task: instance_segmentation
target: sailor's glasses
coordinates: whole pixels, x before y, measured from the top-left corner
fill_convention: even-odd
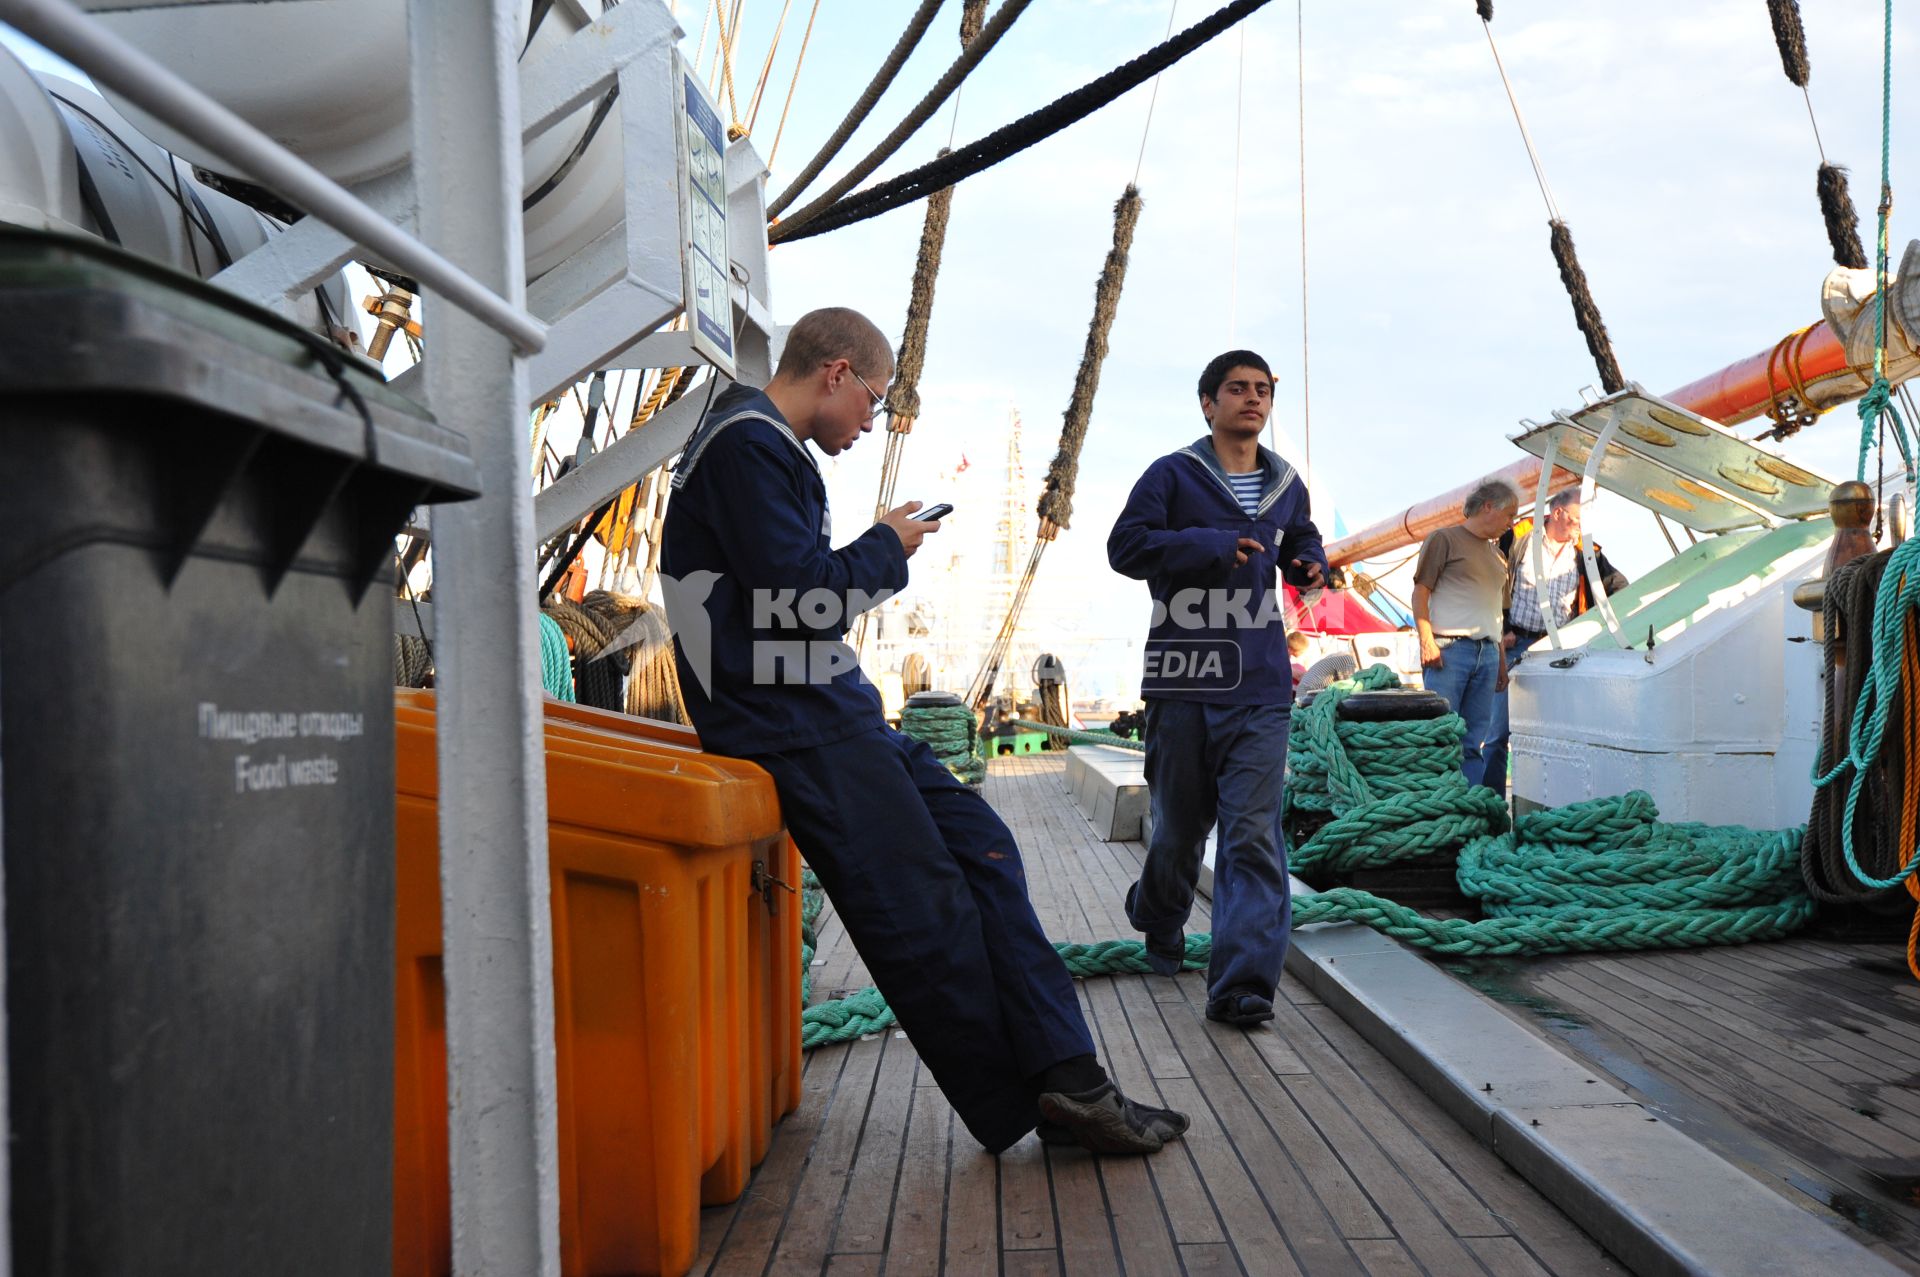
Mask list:
[[[877,392],[857,372],[849,371],[869,395],[872,400],[869,416],[870,420],[878,418],[885,409],[885,396]]]

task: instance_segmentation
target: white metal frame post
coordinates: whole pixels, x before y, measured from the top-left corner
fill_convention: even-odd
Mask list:
[[[423,298],[434,350],[424,369],[428,405],[440,420],[467,432],[484,491],[480,499],[435,512],[440,847],[447,1010],[453,1266],[464,1277],[556,1277],[559,1272],[557,1115],[543,724],[539,692],[532,497],[525,465],[527,368],[510,343],[431,293]],[[518,5],[512,0],[409,0],[415,187],[421,236],[516,305],[524,301]]]

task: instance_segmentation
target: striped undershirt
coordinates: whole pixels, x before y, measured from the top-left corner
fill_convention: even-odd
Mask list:
[[[1260,470],[1245,474],[1226,474],[1225,477],[1244,513],[1251,518],[1256,512],[1262,492],[1264,475]]]

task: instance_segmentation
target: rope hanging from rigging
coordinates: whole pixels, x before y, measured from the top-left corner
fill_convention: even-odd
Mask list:
[[[991,19],[967,45],[960,56],[894,130],[825,192],[794,214],[788,222],[804,224],[831,206],[896,152],[954,92],[1025,10],[1031,0],[1004,0]],[[776,225],[770,237],[771,242],[781,241],[780,226]]]
[[[867,116],[918,44],[941,5],[942,0],[922,0],[895,46],[841,123],[799,174],[767,207],[768,218],[775,218],[814,181]]]
[[[1880,198],[1878,208],[1875,303],[1875,342],[1872,383],[1857,405],[1862,427],[1856,478],[1864,480],[1867,456],[1875,429],[1880,429],[1883,458],[1887,422],[1892,422],[1894,439],[1905,463],[1907,483],[1910,495],[1916,483],[1914,447],[1906,424],[1892,402],[1892,388],[1886,376],[1886,299],[1889,271],[1888,224],[1892,203],[1890,172],[1892,25],[1892,0],[1885,0],[1883,60],[1883,91]]]
[[[1570,229],[1563,220],[1546,179],[1544,167],[1533,142],[1497,48],[1491,28],[1492,4],[1483,0],[1477,7],[1496,65],[1547,208],[1550,227],[1550,248],[1572,305],[1576,323],[1586,341],[1606,393],[1622,390],[1626,383],[1612,348],[1611,341],[1585,275],[1578,261]]]
[[[876,522],[892,508],[906,439],[921,411],[918,385],[923,371],[935,290],[952,205],[953,189],[949,187],[934,193],[929,200],[911,286],[907,319],[886,404],[889,422],[874,515]],[[963,47],[980,32],[984,21],[986,0],[964,0],[959,34]],[[863,611],[856,625],[853,648],[862,655],[873,610]]]
[[[1059,443],[1037,505],[1039,524],[1033,549],[1009,609],[968,694],[968,704],[976,711],[983,709],[991,698],[1046,546],[1069,526],[1080,453],[1089,427],[1093,402],[1124,283],[1131,244],[1143,205],[1138,187],[1130,183],[1115,206],[1113,241],[1096,285],[1094,313],[1063,424]]]
[[[1236,0],[1180,34],[1076,90],[945,157],[853,195],[815,214],[799,215],[773,227],[768,238],[775,243],[806,238],[867,219],[918,200],[996,164],[1069,127],[1169,67],[1265,5],[1270,0]]]
[[[1858,217],[1848,189],[1847,169],[1828,163],[1814,114],[1809,91],[1810,64],[1798,0],[1767,0],[1770,18],[1785,77],[1804,94],[1821,163],[1817,172],[1816,189],[1836,265],[1863,270],[1868,264],[1858,233]]]

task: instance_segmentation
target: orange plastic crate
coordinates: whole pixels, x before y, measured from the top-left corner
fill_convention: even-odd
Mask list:
[[[756,867],[791,859],[769,778],[750,765],[550,714],[547,731],[563,1271],[573,1277],[685,1271],[698,1245],[698,1205],[737,1197],[765,1145],[757,1096],[776,1083],[756,1028],[782,1002],[791,1009],[794,1063],[778,1079],[798,1091],[797,923],[789,971],[755,938],[780,932],[787,909],[774,922],[755,887]],[[451,1267],[447,1174],[444,986],[441,980],[434,725],[431,693],[401,692],[397,698],[399,899],[396,1064],[395,1273],[438,1275]]]
[[[800,853],[790,839],[784,839],[773,855],[755,868],[760,890],[746,931],[752,948],[748,966],[751,1163],[756,1167],[767,1154],[774,1122],[797,1109],[801,1098],[800,993],[800,888],[802,865]],[[545,705],[549,723],[698,751],[698,737],[691,728],[552,700]],[[735,1194],[706,1198],[708,1204],[731,1200]]]

